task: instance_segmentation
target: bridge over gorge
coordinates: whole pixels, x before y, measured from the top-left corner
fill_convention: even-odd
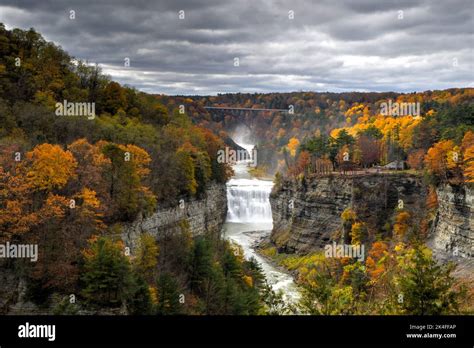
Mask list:
[[[287,114],[292,116],[296,115],[293,105],[290,105],[288,109],[257,108],[234,107],[220,106],[204,106],[204,109],[218,113],[225,116],[226,113],[234,116],[252,132],[254,118],[247,119],[248,112],[257,113],[275,113],[277,112]]]
[[[206,106],[203,108],[207,109],[224,110],[236,110],[255,111],[263,111],[280,112],[284,112],[291,113],[291,109],[278,109],[258,108],[250,108],[222,107],[218,107]]]

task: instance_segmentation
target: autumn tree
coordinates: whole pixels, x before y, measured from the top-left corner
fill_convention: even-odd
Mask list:
[[[406,237],[411,225],[411,215],[409,212],[405,211],[402,211],[398,212],[395,218],[395,222],[393,227],[393,231],[394,235],[398,240],[402,240]]]
[[[345,175],[346,171],[354,169],[353,168],[353,161],[351,157],[350,149],[348,145],[343,145],[339,150],[335,159],[339,169],[344,172]]]
[[[360,222],[356,222],[352,224],[351,231],[351,244],[353,244],[357,245],[362,244],[366,241],[368,237],[368,233],[367,228],[364,223]]]
[[[465,165],[464,170],[464,178],[465,176],[467,182],[469,183],[473,183],[474,181],[474,145],[472,145],[465,150],[464,155],[464,161]]]
[[[289,174],[296,178],[298,175],[307,172],[309,168],[308,168],[311,162],[310,156],[308,152],[306,151],[302,151],[298,156],[297,160],[295,164],[289,168]]]
[[[342,314],[356,314],[358,311],[358,304],[360,301],[358,291],[362,289],[362,284],[366,281],[359,277],[363,268],[361,264],[344,264],[342,260],[330,258],[326,259],[316,261],[312,268],[308,270],[304,269],[300,277],[303,290],[301,298],[298,304],[301,311],[307,314],[333,315]]]
[[[102,103],[104,111],[105,111],[113,115],[117,113],[121,107],[124,111],[126,108],[126,97],[124,89],[116,82],[112,81],[106,86],[102,96]]]
[[[176,154],[176,158],[178,166],[180,170],[178,176],[179,174],[179,187],[182,194],[186,194],[192,196],[196,194],[198,185],[196,181],[195,174],[195,168],[193,159],[189,149],[182,147],[177,150]]]
[[[101,204],[94,191],[86,187],[78,188],[80,192],[73,192],[71,184],[77,177],[75,171],[78,164],[71,152],[62,150],[58,145],[41,144],[26,154],[26,160],[21,162],[7,174],[0,170],[0,185],[6,188],[5,211],[0,205],[0,226],[8,229],[9,233],[2,233],[2,237],[10,238],[15,235],[25,241],[38,244],[41,262],[36,263],[28,270],[37,287],[41,289],[71,291],[75,288],[78,277],[77,259],[79,258],[79,250],[84,247],[85,241],[93,233],[100,233],[105,227],[102,221],[102,215],[99,211]],[[61,189],[61,194],[55,193]]]
[[[84,188],[72,198],[68,198],[50,193],[38,213],[41,217],[41,221],[31,229],[30,240],[38,244],[42,261],[34,264],[31,276],[43,290],[51,290],[74,291],[79,277],[79,269],[77,260],[80,260],[80,251],[86,247],[87,240],[93,234],[101,234],[105,229],[105,225],[102,220],[102,215],[99,211],[101,204],[94,191]]]
[[[232,170],[228,163],[219,163],[217,159],[218,157],[218,150],[223,149],[225,145],[223,141],[209,130],[201,127],[195,127],[196,131],[201,133],[204,139],[205,143],[205,148],[211,162],[211,179],[220,182],[224,182],[232,176]]]
[[[141,234],[139,244],[133,262],[136,271],[139,273],[150,283],[154,280],[157,272],[157,268],[159,248],[154,237],[147,233]]]
[[[78,188],[87,187],[97,192],[105,193],[105,183],[103,177],[105,166],[111,163],[102,152],[100,146],[90,144],[85,138],[81,138],[68,145],[68,150],[73,154],[77,164],[76,173],[77,177],[76,179]]]
[[[342,235],[344,243],[345,243],[349,244],[351,239],[351,232],[353,224],[356,223],[357,217],[356,213],[350,206],[343,211],[341,215],[342,223]]]
[[[69,200],[69,207],[72,211],[71,216],[77,228],[80,228],[81,234],[76,231],[75,235],[78,236],[80,235],[88,237],[93,234],[99,234],[106,228],[102,221],[103,217],[101,206],[102,204],[96,192],[84,186],[81,191],[75,195],[75,200]]]
[[[453,141],[449,140],[443,140],[433,145],[428,151],[425,157],[424,162],[429,171],[434,175],[440,179],[447,180],[448,173],[448,154],[454,147]]]
[[[155,198],[146,186],[142,185],[142,180],[149,172],[147,165],[151,161],[148,154],[141,148],[131,145],[125,146],[109,143],[103,146],[102,150],[104,154],[110,161],[105,172],[109,185],[109,193],[119,212],[125,219],[133,219],[140,212],[149,212],[155,206]]]
[[[67,226],[64,222],[69,210],[70,200],[63,196],[49,193],[41,209],[37,212],[42,218],[41,223],[31,230],[30,240],[38,245],[41,262],[35,263],[31,272],[31,278],[35,279],[39,288],[49,290],[55,289],[66,290],[72,290],[77,282],[78,271],[74,264],[75,257],[74,241],[76,236],[69,236],[66,230],[61,228]]]
[[[300,143],[298,139],[294,137],[290,139],[287,146],[290,154],[293,158],[294,156],[295,158],[296,152]]]
[[[383,258],[387,257],[390,252],[387,243],[381,241],[377,241],[372,244],[371,250],[370,248],[366,262],[367,270],[370,277],[373,282],[377,282],[380,278],[380,277],[386,270],[384,263],[382,261]]]
[[[315,315],[327,315],[334,314],[335,304],[332,296],[336,283],[335,279],[330,274],[324,273],[315,273],[311,280],[306,281],[303,286],[302,296],[299,302],[299,305],[304,313]]]
[[[461,149],[463,153],[464,168],[463,173],[465,180],[470,183],[474,182],[474,132],[470,131],[466,132],[462,141]]]
[[[379,162],[381,157],[381,149],[380,142],[377,140],[372,138],[365,135],[361,135],[357,138],[356,145],[357,148],[360,152],[360,157],[359,161],[362,166],[367,167],[375,164]]]
[[[474,132],[469,130],[465,133],[461,143],[461,151],[466,151],[466,149],[472,146],[474,146]]]
[[[418,149],[414,151],[413,151],[408,154],[407,163],[411,169],[419,170],[423,168],[423,162],[425,154],[425,150],[423,149]]]
[[[0,165],[0,241],[10,240],[14,236],[18,236],[24,234],[41,221],[41,217],[33,206],[33,198],[32,194],[33,188],[32,184],[26,180],[26,176],[20,172],[16,174],[10,172],[6,172]]]
[[[191,190],[192,194],[196,194],[198,195],[203,194],[211,177],[212,173],[211,164],[211,160],[207,152],[201,151],[196,147],[189,142],[185,142],[178,150],[178,152],[185,153],[190,156],[192,161],[193,167],[193,178],[196,185],[195,190],[193,189]],[[198,139],[199,142],[203,139]]]
[[[75,170],[77,166],[77,162],[74,158],[73,154],[69,151],[64,151],[59,145],[43,144],[37,146],[31,151],[26,154],[27,160],[31,162],[31,164],[27,173],[27,180],[33,187],[39,190],[46,190],[50,191],[54,188],[61,188],[65,186],[70,178],[72,178],[75,174]]]

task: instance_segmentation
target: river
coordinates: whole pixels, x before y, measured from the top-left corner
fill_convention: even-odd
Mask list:
[[[291,275],[280,270],[258,254],[252,246],[259,239],[263,236],[270,234],[273,226],[271,208],[269,200],[269,196],[273,185],[272,181],[255,179],[248,174],[248,164],[244,162],[240,162],[233,166],[235,174],[227,184],[227,195],[228,209],[226,221],[223,227],[223,233],[224,237],[240,245],[244,252],[244,256],[248,259],[252,257],[258,261],[263,271],[268,282],[275,291],[282,291],[286,302],[293,302],[299,297],[299,293]]]

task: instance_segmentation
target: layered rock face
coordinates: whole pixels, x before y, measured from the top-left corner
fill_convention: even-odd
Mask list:
[[[342,225],[341,213],[350,206],[360,219],[374,228],[381,228],[399,205],[415,214],[424,208],[427,191],[420,177],[396,173],[390,174],[371,174],[344,176],[340,175],[310,178],[298,183],[286,180],[275,186],[270,197],[274,226],[271,238],[281,251],[291,253],[305,253],[323,248],[327,244],[333,241],[339,242],[342,238],[340,233]]]
[[[159,209],[152,215],[135,221],[123,227],[121,237],[133,253],[141,234],[147,232],[154,236],[158,240],[167,235],[175,233],[180,231],[183,223],[187,224],[191,232],[194,236],[201,235],[207,232],[212,233],[219,233],[226,218],[227,209],[226,188],[225,184],[212,184],[205,192],[204,198],[187,202],[183,202],[172,208],[163,209]]]
[[[467,186],[456,186],[446,185],[438,188],[437,192],[438,200],[438,211],[435,223],[432,232],[432,237],[431,246],[436,249],[447,253],[451,253],[455,256],[466,257],[474,257],[474,190]]]

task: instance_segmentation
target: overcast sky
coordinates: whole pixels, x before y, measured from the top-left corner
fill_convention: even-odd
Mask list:
[[[211,1],[141,1],[135,0],[113,1],[47,1],[0,0],[0,20],[9,29],[16,27],[27,29],[32,27],[75,57],[99,64],[113,79],[147,92],[171,94],[212,94],[228,92],[345,91],[399,91],[406,92],[457,87],[474,87],[474,0],[379,0],[261,1],[257,0]],[[130,68],[123,65],[127,56],[130,60]],[[75,10],[75,19],[70,19],[70,10]],[[239,66],[234,66],[235,58],[239,58]],[[184,11],[184,19],[179,18],[180,11]]]

